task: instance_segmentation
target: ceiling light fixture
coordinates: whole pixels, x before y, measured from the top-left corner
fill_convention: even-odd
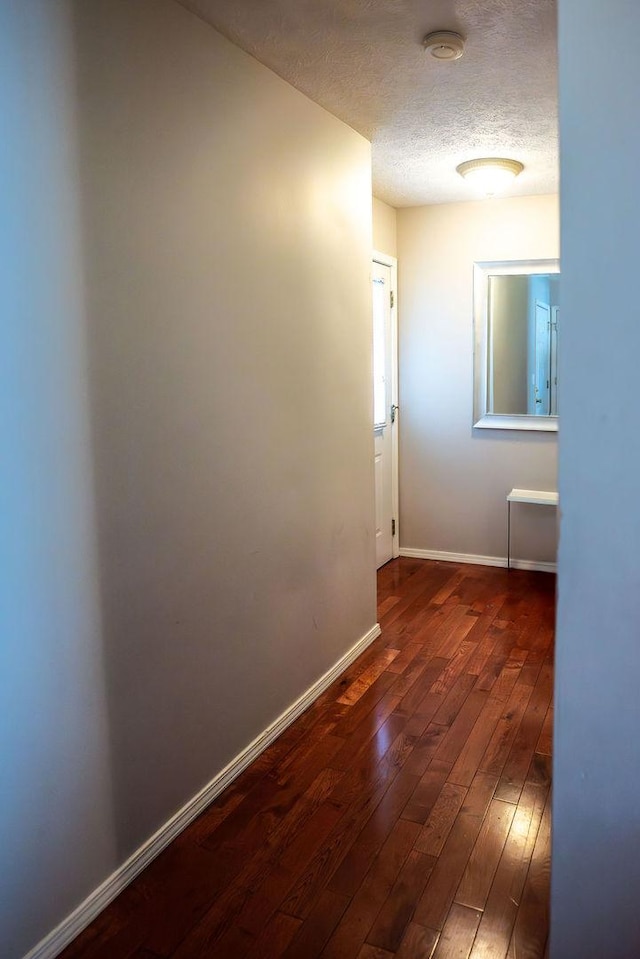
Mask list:
[[[512,159],[500,158],[480,158],[463,162],[455,168],[457,172],[481,192],[484,196],[492,196],[507,189],[513,181],[524,169],[524,165],[520,162]]]
[[[462,57],[464,50],[464,38],[458,33],[451,31],[436,31],[425,36],[423,40],[423,45],[426,51],[434,58],[438,60],[445,61],[457,60]]]

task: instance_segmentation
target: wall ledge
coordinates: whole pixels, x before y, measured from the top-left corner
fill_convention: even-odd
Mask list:
[[[403,557],[423,559],[507,568],[507,557],[496,557],[443,551],[401,547],[398,554]],[[515,569],[556,573],[557,568],[556,563],[511,558],[511,568]]]
[[[333,683],[382,632],[377,623],[365,634],[322,676],[244,749],[155,833],[144,843],[68,916],[27,954],[23,959],[55,959],[99,914],[157,856],[273,742]]]

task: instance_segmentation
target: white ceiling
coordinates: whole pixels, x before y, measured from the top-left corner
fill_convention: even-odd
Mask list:
[[[230,0],[178,0],[287,81],[372,141],[374,194],[396,207],[472,199],[470,188],[454,171],[460,161],[483,156],[506,156],[522,161],[526,167],[510,191],[511,196],[550,193],[558,191],[556,0]],[[463,59],[440,63],[426,54],[422,46],[423,35],[437,29],[458,30],[467,40]]]

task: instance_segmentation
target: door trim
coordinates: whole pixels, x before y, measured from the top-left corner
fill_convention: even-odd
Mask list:
[[[390,289],[393,296],[393,302],[390,319],[391,325],[391,366],[392,370],[391,403],[398,407],[398,309],[397,258],[374,250],[371,261],[390,268],[391,274],[391,282]],[[395,421],[391,426],[392,495],[392,510],[395,521],[395,533],[392,538],[392,558],[397,558],[400,554],[399,491],[399,466],[398,427],[401,411],[399,409]]]

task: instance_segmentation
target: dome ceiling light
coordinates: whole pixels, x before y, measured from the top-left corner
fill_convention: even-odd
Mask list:
[[[423,45],[426,51],[434,58],[441,61],[449,61],[456,60],[462,57],[464,50],[464,38],[458,33],[451,31],[436,31],[424,36]]]
[[[456,168],[457,172],[482,194],[489,197],[505,191],[513,181],[524,169],[524,165],[516,160],[504,158],[478,158],[461,163]]]

